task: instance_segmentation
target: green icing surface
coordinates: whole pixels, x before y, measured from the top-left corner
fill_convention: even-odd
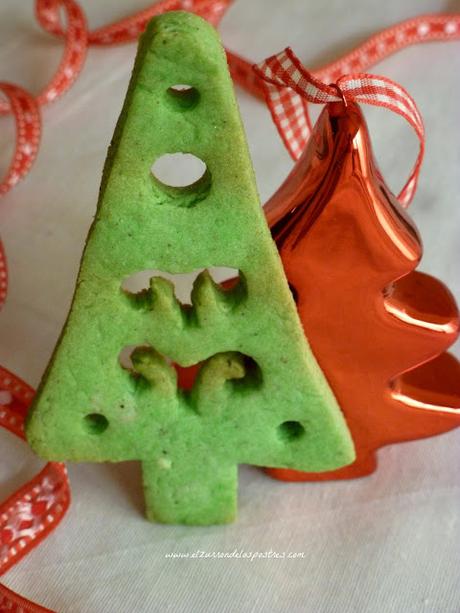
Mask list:
[[[36,396],[26,427],[29,443],[40,456],[49,460],[98,461],[141,460],[148,518],[166,523],[207,524],[233,521],[236,511],[238,463],[313,471],[332,470],[354,461],[353,443],[337,403],[306,342],[275,246],[270,236],[258,198],[252,168],[224,53],[215,30],[199,17],[177,11],[153,19],[142,36],[131,82],[105,165],[97,213],[88,238],[68,319]],[[190,308],[177,302],[172,284],[159,276],[151,278],[150,287],[137,295],[122,291],[121,282],[135,272],[152,269],[173,273],[183,273],[215,266],[231,267],[240,270],[240,282],[232,289],[222,290],[205,271],[195,280]],[[151,175],[151,164],[164,154],[176,152],[191,152],[207,164],[207,173],[198,183],[186,188],[167,188]],[[186,366],[204,362],[191,392],[178,389],[176,372],[170,361]],[[131,355],[132,367],[121,367],[118,357],[124,346],[136,346]],[[187,94],[171,94],[169,86],[186,83],[196,88]]]

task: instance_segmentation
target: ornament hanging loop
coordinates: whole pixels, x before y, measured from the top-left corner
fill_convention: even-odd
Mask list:
[[[387,78],[366,73],[348,74],[341,76],[336,83],[328,85],[316,77],[304,67],[289,47],[280,53],[270,57],[254,67],[255,72],[261,80],[268,106],[280,134],[292,158],[298,160],[306,147],[311,131],[311,125],[307,103],[324,104],[340,101],[346,106],[352,102],[368,104],[385,108],[403,117],[414,130],[419,140],[419,153],[408,179],[398,196],[399,203],[405,208],[409,205],[415,194],[419,174],[424,154],[424,144],[425,140],[423,120],[413,99],[403,87]]]
[[[343,91],[337,83],[330,83],[329,86],[330,87],[335,89],[337,93],[341,100],[340,100],[344,107],[347,108],[348,106],[347,99]]]

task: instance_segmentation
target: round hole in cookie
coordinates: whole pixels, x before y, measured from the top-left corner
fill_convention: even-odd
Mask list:
[[[107,418],[103,415],[99,413],[92,413],[84,416],[84,423],[86,428],[89,433],[94,434],[100,434],[104,432],[108,428],[109,424]]]
[[[200,95],[198,90],[193,86],[186,84],[176,84],[169,87],[167,91],[168,100],[173,107],[178,110],[189,110],[195,107],[199,101]]]
[[[300,422],[294,421],[286,421],[278,426],[278,434],[281,439],[286,442],[289,442],[297,440],[302,437],[305,433],[305,429]]]
[[[159,182],[161,186],[168,188],[180,189],[200,187],[201,182],[205,180],[208,174],[205,162],[198,157],[190,153],[177,152],[165,154],[158,158],[151,166],[151,172],[154,178]]]

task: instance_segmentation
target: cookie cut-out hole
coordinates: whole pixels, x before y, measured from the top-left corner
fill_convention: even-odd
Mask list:
[[[133,368],[131,357],[132,352],[136,349],[137,345],[128,345],[123,347],[120,352],[118,356],[118,360],[121,367],[126,370],[132,370]]]
[[[133,366],[132,357],[133,352],[137,349],[151,347],[147,343],[140,345],[127,345],[123,347],[118,355],[118,362],[124,370],[133,371],[134,367]],[[172,362],[168,357],[164,356],[166,361],[171,364]]]
[[[127,295],[132,296],[148,291],[151,277],[161,277],[171,281],[174,285],[174,291],[176,299],[183,305],[191,305],[193,301],[191,297],[193,286],[199,274],[206,269],[200,268],[188,273],[182,273],[174,274],[152,269],[138,272],[127,277],[122,281],[121,288]],[[222,289],[230,291],[236,287],[241,280],[239,272],[237,269],[226,267],[214,267],[207,269],[215,282],[221,285]]]
[[[177,188],[182,188],[189,187],[195,184],[205,176],[207,169],[206,164],[198,157],[190,153],[186,153],[178,152],[179,153],[165,154],[156,160],[151,167],[151,171],[153,175],[163,186]]]
[[[211,175],[204,161],[190,153],[182,152],[164,154],[151,165],[151,173],[157,197],[157,203],[161,205],[168,204],[183,208],[191,207],[206,198],[211,187]]]
[[[242,379],[235,379],[233,382],[234,390],[242,392],[251,391],[260,387],[263,381],[262,371],[256,361],[251,357],[244,354],[240,354],[243,360],[244,365],[245,375]]]
[[[201,367],[204,364],[201,362],[188,367],[184,367],[174,362],[173,365],[176,370],[178,378],[178,387],[183,390],[187,390],[188,391],[192,389]]]
[[[86,428],[89,433],[94,434],[100,434],[104,432],[108,427],[109,423],[106,417],[99,413],[92,413],[84,416],[84,423]]]
[[[175,84],[168,88],[167,91],[168,100],[173,107],[178,110],[189,110],[193,108],[198,104],[200,97],[198,90],[194,87],[187,84]]]
[[[300,439],[305,433],[305,429],[300,422],[294,421],[287,421],[278,426],[278,432],[279,436],[284,442],[289,442]]]

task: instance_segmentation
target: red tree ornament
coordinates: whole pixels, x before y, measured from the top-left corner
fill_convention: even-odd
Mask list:
[[[323,473],[305,473],[281,469],[268,469],[269,475],[286,480],[320,480],[354,478],[371,473],[376,467],[376,450],[385,445],[439,434],[460,425],[460,363],[451,355],[443,352],[458,336],[459,314],[454,300],[448,289],[437,279],[414,270],[422,257],[422,245],[415,226],[386,186],[374,162],[365,120],[356,104],[331,103],[324,109],[305,151],[288,178],[266,205],[266,214],[281,255],[287,277],[295,295],[300,316],[316,357],[336,395],[345,415],[356,446],[357,460],[347,468]]]

